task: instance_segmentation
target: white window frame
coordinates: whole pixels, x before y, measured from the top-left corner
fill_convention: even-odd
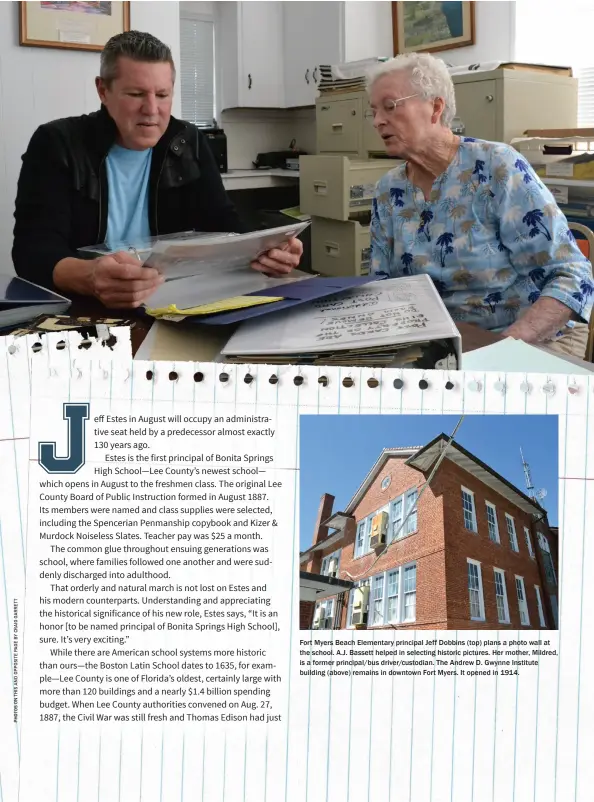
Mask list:
[[[494,573],[496,604],[498,619],[498,623],[503,624],[509,624],[510,620],[509,607],[507,595],[507,591],[505,577],[505,570],[494,567],[493,569]],[[501,598],[504,610],[504,617],[501,618],[497,600]],[[497,594],[497,576],[499,576],[501,581],[502,594]]]
[[[413,534],[418,531],[418,489],[416,486],[406,491],[404,505],[404,516],[409,516],[406,523],[404,536]]]
[[[216,84],[215,20],[213,14],[193,13],[180,6],[180,58],[176,85],[181,97],[182,111],[182,118],[196,125],[211,127],[216,116],[217,89]],[[208,74],[208,67],[200,63],[203,45],[210,37],[212,33],[212,41],[207,43],[205,55],[208,59],[208,49],[211,48],[212,72]],[[200,103],[192,100],[197,94],[199,84],[205,80],[208,82],[212,81],[212,88],[207,86],[205,96]],[[192,26],[201,26],[201,31],[191,31]],[[212,99],[212,105],[207,101]]]
[[[332,559],[336,558],[338,566],[337,571],[337,575],[339,570],[340,564],[341,548],[322,558],[320,574],[324,576],[328,576],[328,572],[330,563]]]
[[[463,518],[465,529],[476,534],[478,530],[476,512],[476,508],[474,492],[463,486],[461,486],[461,494],[463,513]],[[467,527],[465,501],[464,494],[468,495],[470,499],[471,505],[472,528]]]
[[[545,554],[547,554],[550,561],[550,566],[554,581],[556,587],[558,583],[556,574],[548,540],[545,535],[541,534],[543,533],[539,531],[537,533],[537,538],[541,551]],[[548,582],[548,578],[546,575],[546,563],[545,566],[545,576]],[[545,561],[543,558],[543,564]]]
[[[334,629],[334,621],[335,609],[334,604],[336,598],[332,597],[327,599],[317,602],[314,611],[314,621],[319,608],[322,610],[322,614],[321,618],[325,621],[329,619],[331,620],[331,627],[318,627],[321,629]]]
[[[541,593],[539,585],[534,586],[535,589],[537,604],[538,613],[540,626],[543,628],[547,627],[545,619]]]
[[[356,558],[364,554],[365,539],[365,535],[367,524],[367,518],[365,518],[357,522],[357,526],[355,542],[354,557]]]
[[[468,557],[467,560],[467,585],[469,597],[470,613],[471,611],[470,620],[479,621],[485,621],[485,613],[484,596],[482,578],[481,563]],[[472,616],[472,610],[471,591],[477,592],[479,596],[478,600],[479,604],[479,616]],[[470,588],[471,573],[470,568],[471,565],[476,567],[477,571],[478,588]]]
[[[530,626],[530,622],[526,591],[524,580],[522,576],[515,575],[516,594],[520,618],[520,622],[522,626]],[[523,599],[521,599],[519,591],[521,586],[521,588]]]
[[[488,501],[486,501],[487,518],[489,539],[493,542],[500,544],[500,537],[498,525],[498,521],[496,507],[495,505]],[[491,536],[491,522],[489,519],[489,511],[491,511],[493,516],[494,532],[494,537]]]
[[[367,622],[368,627],[392,625],[401,625],[416,622],[416,595],[417,591],[416,560],[374,575],[356,583],[354,587],[361,587],[367,584],[370,588],[368,605]],[[354,599],[354,589],[350,591],[347,612],[347,628],[352,629],[352,614]],[[414,617],[406,617],[407,600],[414,594],[414,603]],[[396,598],[396,616],[389,617],[389,600]],[[396,585],[397,592],[390,594],[390,578],[394,573],[398,574],[396,581],[392,586]],[[405,580],[411,578],[414,568],[414,588],[406,590]],[[381,608],[378,612],[376,602],[381,602]],[[413,606],[409,602],[409,609]]]
[[[418,532],[418,510],[417,506],[418,494],[418,488],[414,486],[398,496],[392,499],[374,512],[357,522],[354,552],[354,557],[357,558],[365,555],[372,551],[370,544],[372,524],[373,517],[384,512],[388,513],[388,530],[386,538],[386,545]],[[400,516],[397,520],[400,530],[398,538],[394,538],[394,509],[398,501],[400,504]],[[412,507],[413,511],[403,528],[402,524],[411,508],[410,500],[414,495],[415,501]],[[363,524],[364,530],[359,529]],[[363,531],[363,536],[361,539],[361,531]]]
[[[532,541],[528,527],[524,526],[524,535],[530,558],[535,560],[535,553],[533,548]]]
[[[402,538],[404,531],[402,524],[405,513],[405,503],[404,496],[398,496],[390,502],[390,509],[389,514],[390,518],[389,527],[389,542],[393,542]],[[394,518],[394,509],[399,504],[400,510],[398,518]],[[396,525],[397,523],[397,532],[395,532]]]
[[[513,517],[507,513],[505,513],[506,522],[506,526],[510,545],[513,551],[519,552],[519,547],[517,537],[517,533],[515,525],[515,521]]]
[[[352,617],[354,602],[355,589],[366,586],[370,586],[370,579],[369,578],[355,582],[354,588],[349,592],[349,596],[347,610],[347,628],[351,629],[354,628],[352,621]],[[367,617],[369,617],[369,608],[368,606]],[[368,604],[370,603],[368,599]]]

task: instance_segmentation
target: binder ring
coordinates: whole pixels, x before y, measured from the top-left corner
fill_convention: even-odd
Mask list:
[[[8,354],[13,355],[18,352],[18,348],[19,347],[14,344],[12,344],[7,347]]]

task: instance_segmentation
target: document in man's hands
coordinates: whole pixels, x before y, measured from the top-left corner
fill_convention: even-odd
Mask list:
[[[419,350],[432,353],[433,367],[436,361],[436,349],[449,352],[459,364],[461,356],[460,336],[431,279],[424,275],[373,282],[336,295],[317,300],[281,315],[270,315],[242,324],[223,349],[223,356],[232,359],[249,357],[250,361],[260,361],[304,363],[374,365],[397,365],[418,360]]]
[[[194,238],[159,240],[154,244],[151,252],[144,262],[144,266],[156,268],[167,280],[193,276],[200,276],[213,268],[230,271],[247,267],[261,255],[274,248],[282,249],[287,247],[290,239],[299,235],[310,223],[306,222],[231,236],[214,234],[210,236],[203,234]]]

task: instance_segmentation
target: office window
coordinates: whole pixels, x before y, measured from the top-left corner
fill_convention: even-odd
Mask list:
[[[519,549],[517,538],[514,519],[506,513],[505,515],[508,534],[511,548],[518,553]]]
[[[392,624],[413,623],[416,619],[416,563],[410,563],[376,575],[368,579],[356,583],[356,587],[361,587],[367,584],[370,588],[369,608],[367,622],[369,626],[380,626],[388,623]],[[351,628],[354,597],[354,590],[349,593],[349,601],[347,613],[347,626]]]
[[[524,531],[525,539],[529,554],[532,559],[535,559],[535,554],[533,548],[529,530],[527,527],[524,527]]]
[[[537,606],[540,626],[542,627],[546,627],[544,612],[542,601],[541,594],[539,586],[535,585],[535,590],[537,602]]]
[[[500,541],[496,511],[496,507],[488,501],[486,503],[486,508],[489,538],[494,542],[499,543]]]
[[[381,625],[384,621],[384,574],[378,574],[373,579],[371,591],[372,599],[372,606],[371,613],[369,617],[369,625]]]
[[[215,115],[214,26],[213,20],[205,17],[189,16],[180,18],[180,75],[182,118],[197,125],[208,126],[212,125]]]
[[[462,501],[464,522],[465,528],[473,532],[477,532],[477,527],[474,500],[474,494],[470,491],[462,487]]]
[[[485,621],[484,603],[482,584],[481,568],[480,563],[468,558],[468,585],[470,605],[470,616],[472,620]]]
[[[387,622],[392,623],[398,621],[399,605],[399,583],[400,571],[398,569],[388,572],[388,583],[387,590],[388,594],[387,613]]]
[[[415,488],[410,490],[406,494],[406,512],[409,516],[407,520],[406,529],[406,534],[411,534],[417,530],[417,511],[416,507],[418,495],[418,490]]]
[[[515,576],[516,589],[520,616],[520,623],[526,626],[530,625],[525,589],[523,577]]]
[[[501,569],[494,568],[495,587],[498,618],[498,623],[508,623],[510,622],[505,580],[505,574]]]
[[[404,534],[401,530],[403,518],[403,498],[400,497],[391,502],[390,513],[391,520],[390,525],[390,542],[400,537]]]
[[[327,576],[331,575],[336,577],[338,574],[338,570],[341,550],[339,549],[333,553],[324,557],[321,564],[321,575]]]

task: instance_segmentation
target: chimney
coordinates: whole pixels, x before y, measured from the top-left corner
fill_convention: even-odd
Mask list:
[[[322,522],[328,519],[332,514],[333,505],[335,498],[333,495],[325,493],[321,498],[314,530],[314,545],[327,538],[328,534],[328,527],[322,525]]]

